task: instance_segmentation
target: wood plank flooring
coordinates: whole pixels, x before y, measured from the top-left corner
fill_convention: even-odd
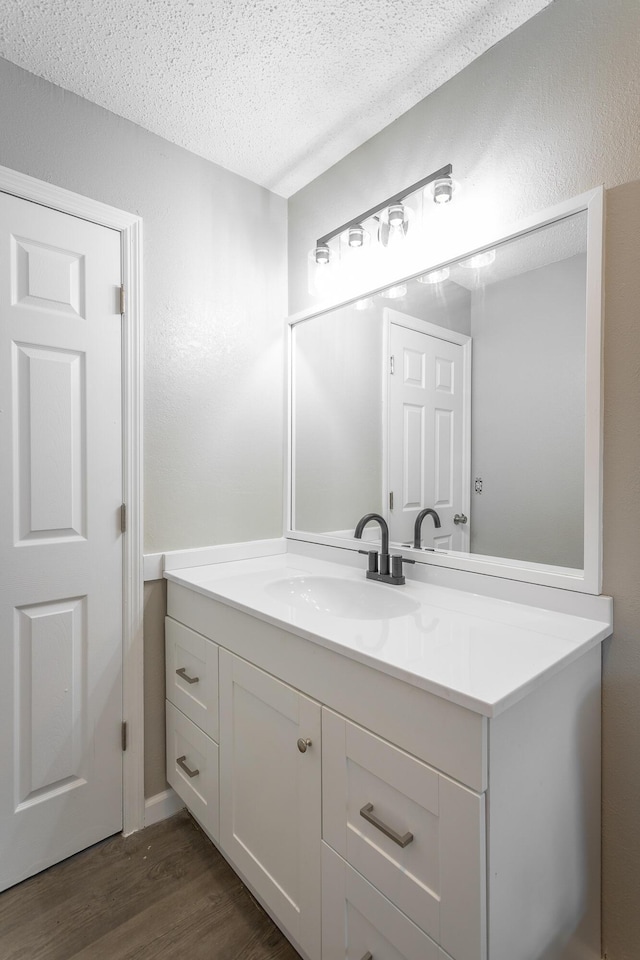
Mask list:
[[[5,960],[199,960],[300,960],[298,954],[246,889],[223,858],[185,811],[127,838],[115,836],[0,894],[0,957]]]

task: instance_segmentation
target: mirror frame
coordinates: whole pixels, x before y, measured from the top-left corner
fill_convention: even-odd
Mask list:
[[[292,363],[293,331],[297,324],[376,294],[394,284],[407,281],[440,268],[454,260],[467,258],[484,250],[517,238],[535,229],[550,225],[578,213],[587,212],[586,324],[585,335],[585,459],[584,482],[584,568],[579,573],[562,567],[503,558],[468,554],[428,553],[408,548],[403,549],[403,554],[418,563],[599,595],[602,587],[602,488],[603,406],[602,361],[604,187],[599,187],[520,221],[505,230],[494,230],[472,248],[454,243],[438,261],[428,261],[410,274],[390,278],[383,286],[360,290],[344,299],[329,301],[287,317],[287,423],[285,481],[285,512],[284,525],[286,538],[354,551],[358,551],[358,544],[352,540],[294,530],[292,524],[295,497],[293,467],[294,460],[293,407],[294,372]]]

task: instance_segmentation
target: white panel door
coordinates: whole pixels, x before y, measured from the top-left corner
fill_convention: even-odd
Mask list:
[[[312,960],[320,960],[321,904],[321,706],[292,688],[221,648],[219,658],[220,686],[220,841],[222,848],[282,926]],[[298,740],[311,742],[302,753],[298,747]]]
[[[122,537],[119,524],[122,493],[121,432],[121,324],[117,296],[121,276],[120,233],[5,194],[0,194],[0,654],[0,890],[122,829]]]
[[[433,507],[440,517],[441,528],[435,529],[431,516],[424,519],[422,544],[428,548],[468,551],[468,524],[454,524],[454,515],[463,514],[468,501],[467,490],[470,478],[466,475],[468,460],[465,449],[466,437],[463,421],[467,400],[465,384],[463,347],[456,343],[391,322],[389,342],[393,363],[389,375],[388,439],[389,461],[389,490],[393,495],[389,516],[391,540],[403,543],[412,543],[415,518],[422,507]]]

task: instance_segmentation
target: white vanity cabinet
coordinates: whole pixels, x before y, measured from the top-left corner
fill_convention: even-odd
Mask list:
[[[599,827],[600,647],[592,646],[492,718],[310,639],[175,581],[168,584],[167,652],[172,656],[170,637],[189,638],[202,661],[209,644],[219,668],[219,770],[199,787],[176,763],[176,752],[185,750],[189,766],[202,763],[193,737],[193,760],[180,716],[200,729],[168,685],[168,780],[304,957],[313,960],[595,960],[599,955]],[[214,747],[210,763],[218,764],[218,748],[212,738],[200,731]]]

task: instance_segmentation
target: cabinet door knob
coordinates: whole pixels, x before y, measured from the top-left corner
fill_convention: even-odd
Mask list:
[[[306,739],[300,738],[297,741],[297,747],[301,753],[305,753],[308,748],[312,746],[312,740],[307,738]]]
[[[371,954],[368,950],[362,958],[362,960],[373,960],[372,954]]]

